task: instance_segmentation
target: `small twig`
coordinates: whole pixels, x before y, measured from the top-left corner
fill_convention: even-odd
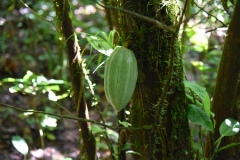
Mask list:
[[[66,108],[60,104],[54,101],[49,101],[55,104],[69,114],[69,115],[74,116],[74,114],[72,113]],[[31,97],[35,97],[36,95],[30,94],[26,92],[22,91],[24,90],[16,89],[17,91],[22,93],[26,94]],[[44,96],[40,95],[38,95],[40,97],[44,99],[49,100],[49,99]],[[37,85],[42,86],[40,84]]]
[[[112,154],[111,153],[113,160],[115,160],[115,157],[113,155],[114,151],[111,141],[110,143],[110,139],[107,133],[107,127],[106,126],[102,126],[104,127],[104,133],[106,140],[106,144],[107,142],[108,147],[110,150]],[[106,124],[101,113],[100,114],[100,110],[98,106],[96,106],[97,111],[100,116],[100,118],[103,124],[106,125]]]
[[[206,11],[195,2],[193,3],[204,12],[208,14],[209,16],[213,17],[224,26],[228,26],[226,24],[217,18],[217,17]]]
[[[205,33],[211,32],[217,30],[217,29],[227,27],[225,26],[219,26],[221,27],[214,28],[206,31]]]
[[[174,26],[168,26],[161,22],[155,19],[153,19],[148,17],[135,12],[130,11],[126,9],[116,7],[108,5],[103,5],[97,2],[100,6],[104,8],[117,10],[121,12],[129,14],[143,20],[148,22],[151,23],[155,24],[158,28],[165,30],[173,34],[177,34]]]
[[[170,56],[169,60],[168,73],[166,79],[166,83],[164,87],[160,98],[158,102],[157,103],[158,108],[157,109],[155,116],[155,125],[158,124],[159,115],[161,112],[162,106],[164,102],[165,97],[168,89],[170,85],[172,74],[173,68],[174,52],[174,47],[175,39],[176,39],[175,35],[172,35],[170,45]]]
[[[176,32],[178,33],[183,20],[184,15],[186,11],[188,3],[189,0],[186,0],[184,6],[181,17],[180,18],[179,23],[176,28]]]
[[[42,16],[40,15],[26,4],[26,3],[21,0],[19,0],[22,4],[30,10],[36,15],[42,19],[46,21],[51,23],[57,31],[58,32],[59,32],[58,29],[53,22],[53,21],[48,20]]]
[[[0,105],[1,105],[11,108],[15,109],[22,112],[36,113],[40,114],[44,114],[53,116],[64,119],[68,119],[77,121],[81,121],[93,123],[113,130],[125,129],[134,130],[150,129],[153,127],[151,126],[135,127],[114,127],[107,125],[101,123],[93,120],[82,118],[78,118],[73,116],[65,115],[61,115],[47,112],[35,110],[28,110],[19,108],[11,105],[5,104],[1,102],[0,101]]]

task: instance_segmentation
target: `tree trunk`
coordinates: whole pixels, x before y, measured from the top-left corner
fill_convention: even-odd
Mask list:
[[[185,92],[183,82],[183,69],[179,44],[175,35],[166,31],[161,30],[154,24],[140,19],[128,14],[118,11],[118,17],[113,17],[112,19],[118,20],[120,25],[115,27],[120,31],[122,38],[123,36],[122,43],[129,42],[128,48],[132,50],[135,53],[138,63],[139,76],[132,102],[132,106],[130,110],[130,121],[133,127],[143,127],[139,130],[130,130],[130,134],[129,138],[132,145],[132,150],[140,154],[133,154],[134,159],[140,159],[144,160],[165,159],[192,160],[189,128],[186,111]],[[118,3],[117,7],[123,8],[157,20],[167,25],[171,26],[176,21],[179,8],[173,3],[169,5],[156,0],[144,0],[140,1],[136,0],[122,0]]]
[[[63,38],[66,42],[69,63],[70,65],[70,76],[72,81],[73,97],[76,107],[76,111],[77,117],[86,119],[86,107],[84,95],[84,82],[83,84],[84,78],[82,64],[80,54],[80,48],[78,44],[77,40],[75,36],[71,18],[70,17],[70,8],[68,0],[64,1],[60,0],[55,0],[54,3],[56,11],[58,22],[58,27],[61,33]],[[81,132],[81,136],[83,143],[83,147],[81,147],[81,155],[80,159],[84,159],[93,160],[95,159],[96,153],[95,139],[88,127],[88,126],[87,122],[83,121],[78,121],[78,125]]]
[[[222,56],[218,73],[216,86],[214,96],[213,95],[212,111],[215,115],[216,122],[214,135],[210,138],[212,141],[212,147],[214,149],[213,143],[220,137],[219,128],[221,123],[226,119],[232,117],[237,119],[239,115],[239,110],[237,107],[237,96],[239,79],[240,69],[240,17],[239,19],[240,11],[240,1],[238,0],[236,3],[235,9],[228,29],[227,36],[225,42]],[[239,154],[239,150],[236,149],[239,147],[233,147],[218,153],[217,157],[214,158],[220,160],[232,159],[236,159],[237,154]],[[225,137],[222,141],[220,147],[227,145],[234,142],[239,142],[240,139],[236,137]],[[215,150],[212,148],[212,152]]]

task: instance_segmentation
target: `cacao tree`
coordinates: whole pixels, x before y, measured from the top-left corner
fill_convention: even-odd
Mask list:
[[[178,5],[177,1],[172,1],[168,4],[163,1],[152,1],[145,0],[141,1],[133,0],[121,0],[119,1],[105,1],[105,6],[108,19],[111,22],[112,28],[116,28],[120,33],[122,38],[122,45],[128,42],[128,48],[132,50],[136,57],[138,65],[138,79],[133,97],[132,98],[130,110],[130,122],[133,127],[142,128],[138,130],[132,130],[122,131],[128,134],[127,139],[122,141],[129,140],[132,145],[132,150],[140,154],[133,154],[134,159],[192,159],[190,140],[190,135],[187,117],[184,85],[183,84],[183,71],[180,47],[178,40],[178,32],[181,21],[182,8]]]

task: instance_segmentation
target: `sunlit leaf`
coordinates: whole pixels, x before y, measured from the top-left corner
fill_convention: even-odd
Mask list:
[[[56,96],[57,100],[63,99],[69,96],[69,93],[66,93]]]
[[[204,127],[208,130],[213,132],[213,124],[211,120],[210,121],[210,116],[204,112],[201,108],[193,104],[192,104],[188,106],[187,115],[189,120],[193,123],[200,125]]]
[[[58,100],[56,95],[53,91],[49,90],[48,93],[48,99],[53,101],[57,101]]]
[[[60,86],[58,85],[50,85],[43,87],[49,90],[56,91],[60,91]]]
[[[36,76],[36,82],[37,84],[41,84],[43,82],[49,81],[45,78],[46,77],[39,75],[41,76]]]
[[[9,90],[10,93],[15,93],[21,90],[22,89],[18,86],[12,86],[14,87],[10,87]]]
[[[23,115],[27,117],[28,116],[33,114],[35,112],[33,111],[35,110],[31,109],[26,110],[29,112],[24,112]]]
[[[99,52],[108,56],[110,56],[110,55],[112,52],[113,51],[113,47],[105,40],[99,37],[91,35],[92,36],[87,36],[86,38],[88,42],[89,42],[91,46]]]
[[[11,140],[13,145],[18,151],[24,155],[26,155],[28,153],[29,149],[27,144],[25,140],[21,137],[17,135],[18,136],[12,136],[12,140]]]
[[[195,27],[196,28],[192,27],[194,28],[188,28],[187,27],[186,32],[189,38],[189,40],[193,45],[194,43],[193,49],[199,52],[201,52],[208,49],[208,38],[205,34],[204,31],[202,31]]]
[[[97,70],[98,69],[102,66],[103,66],[104,62],[103,62],[99,64],[93,72],[94,74]]]
[[[67,84],[69,83],[63,80],[59,80],[51,79],[47,81],[49,85],[50,84]]]
[[[140,153],[132,150],[128,150],[130,151],[126,151],[126,154],[133,154],[142,155]]]
[[[21,82],[19,83],[23,82],[23,79],[19,79],[11,78],[5,78],[1,80],[3,81],[1,82]]]
[[[239,127],[240,123],[234,119],[232,118],[227,118],[229,119],[225,119],[221,124],[219,130],[220,134],[222,137],[227,136],[232,136],[238,133],[240,129]]]
[[[45,115],[43,120],[41,121],[41,125],[44,127],[48,126],[46,127],[52,127],[53,128],[57,127],[57,119],[53,117],[51,117],[47,115]]]
[[[31,80],[33,76],[36,76],[34,73],[28,70],[26,74],[24,75],[23,80],[25,82],[27,82],[31,77]]]
[[[208,48],[208,39],[204,34],[198,33],[200,34],[196,34],[194,35],[189,39],[191,43],[192,43],[200,47],[198,50],[200,52],[204,50],[207,50]]]

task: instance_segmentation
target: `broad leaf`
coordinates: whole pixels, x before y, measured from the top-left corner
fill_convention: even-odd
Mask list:
[[[13,136],[12,139],[12,143],[15,148],[21,153],[24,155],[26,155],[27,154],[29,149],[27,144],[25,140],[21,137],[17,135],[18,136]]]
[[[108,56],[110,56],[110,54],[111,54],[113,50],[113,46],[110,44],[105,40],[103,38],[91,35],[92,36],[87,36],[86,38],[90,45],[99,52]]]
[[[184,81],[185,87],[188,88],[202,100],[202,103],[204,107],[205,112],[209,115],[210,115],[210,99],[208,93],[207,94],[206,89],[194,83],[188,81]]]
[[[238,133],[240,129],[239,126],[240,125],[239,122],[232,118],[227,118],[229,119],[225,119],[221,124],[219,130],[220,134],[222,137],[227,136],[232,136]]]
[[[101,133],[106,131],[100,127],[96,125],[92,125],[91,127],[91,131],[94,133]]]
[[[193,104],[192,104],[188,106],[187,115],[189,120],[193,123],[200,125],[204,127],[208,130],[212,132],[213,132],[213,124],[211,120],[210,119],[209,115],[204,112],[201,108]]]
[[[188,37],[189,37],[189,41],[193,44],[194,44],[193,49],[199,52],[200,52],[204,51],[208,49],[208,38],[205,34],[204,31],[197,29],[199,28],[194,27],[192,28],[188,28],[186,29]]]
[[[119,123],[125,127],[128,127],[129,125],[129,123],[125,121],[120,121],[119,119]]]

